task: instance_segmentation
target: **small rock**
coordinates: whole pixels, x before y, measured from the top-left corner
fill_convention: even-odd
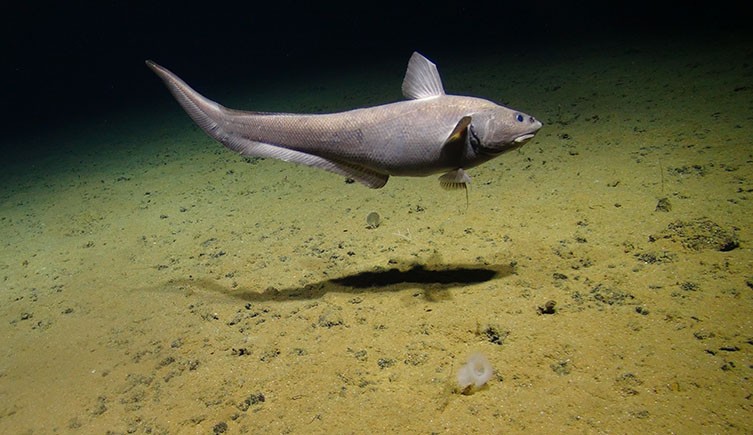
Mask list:
[[[655,211],[660,212],[667,212],[671,211],[672,207],[670,202],[668,198],[664,197],[659,199],[656,206]]]
[[[552,300],[548,300],[544,305],[540,306],[537,307],[537,311],[539,315],[548,314],[555,314],[556,310],[555,308],[556,306],[556,301]]]

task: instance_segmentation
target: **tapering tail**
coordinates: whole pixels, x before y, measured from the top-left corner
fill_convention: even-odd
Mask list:
[[[216,120],[222,116],[223,107],[201,95],[170,71],[150,60],[146,60],[146,65],[159,76],[179,103],[194,122],[212,137],[217,140],[223,142],[223,134],[219,129]]]
[[[324,157],[300,150],[285,147],[281,144],[274,144],[260,141],[258,137],[251,137],[245,129],[254,122],[259,123],[262,118],[276,122],[270,113],[250,112],[243,112],[232,110],[206,98],[194,90],[172,72],[148,59],[145,64],[161,78],[176,99],[193,121],[211,137],[227,147],[244,155],[276,159],[301,164],[326,170],[343,176],[352,178],[372,188],[379,188],[385,185],[390,176],[358,164],[330,157]],[[294,122],[293,117],[283,115],[286,120]],[[261,130],[261,126],[256,125],[260,128],[254,127],[255,131]]]

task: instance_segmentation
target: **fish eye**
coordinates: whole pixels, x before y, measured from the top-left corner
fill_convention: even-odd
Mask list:
[[[520,113],[517,113],[515,117],[515,119],[519,122],[523,122],[524,118]]]

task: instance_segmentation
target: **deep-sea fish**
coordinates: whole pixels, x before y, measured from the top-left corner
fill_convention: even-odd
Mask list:
[[[390,176],[424,176],[441,173],[440,182],[444,188],[466,187],[471,180],[465,171],[504,153],[518,148],[531,139],[543,125],[534,117],[480,98],[449,95],[445,93],[436,65],[415,51],[410,59],[402,87],[403,94],[408,100],[378,106],[328,114],[299,114],[239,111],[227,108],[202,96],[168,70],[151,61],[145,62],[164,82],[186,112],[207,134],[227,147],[246,156],[272,158],[324,169],[358,181],[372,188],[384,187]]]

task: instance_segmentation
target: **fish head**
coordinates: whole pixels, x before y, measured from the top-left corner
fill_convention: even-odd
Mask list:
[[[471,143],[477,151],[486,154],[498,154],[518,148],[533,138],[543,124],[534,117],[519,111],[500,106],[485,109],[473,114],[469,129],[469,138]]]

